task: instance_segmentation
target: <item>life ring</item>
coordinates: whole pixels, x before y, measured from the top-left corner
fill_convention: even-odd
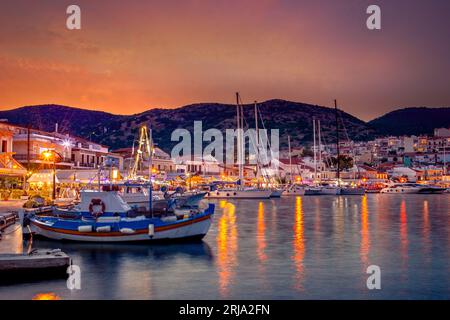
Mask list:
[[[90,212],[92,216],[96,217],[96,218],[102,215],[105,211],[106,207],[104,202],[100,199],[92,199],[89,206],[89,212]],[[101,206],[101,210],[100,211],[96,210],[94,212],[94,206]]]

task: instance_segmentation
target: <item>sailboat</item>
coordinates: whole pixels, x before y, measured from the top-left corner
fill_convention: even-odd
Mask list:
[[[254,104],[255,127],[256,133],[256,139],[255,144],[256,148],[256,174],[258,181],[259,179],[259,173],[261,172],[260,167],[260,154],[261,156],[260,149],[261,145],[259,135],[259,130],[258,119],[260,115],[261,117],[261,122],[263,126],[264,130],[265,129],[263,120],[261,115],[258,109],[257,101],[255,101]],[[284,191],[283,189],[275,186],[272,186],[270,189],[272,192],[270,196],[272,198],[280,198],[282,195]],[[270,181],[275,179],[272,177],[267,176],[263,177],[268,184],[272,183]],[[272,151],[270,143],[269,144],[271,154],[272,159]]]
[[[290,196],[300,196],[305,194],[305,190],[304,186],[297,184],[293,183],[292,176],[293,176],[292,171],[292,155],[291,148],[290,137],[288,134],[288,144],[289,164],[289,182],[285,188],[284,191],[283,195]]]
[[[238,91],[236,94],[236,107],[237,137],[237,156],[239,177],[235,188],[219,189],[212,187],[210,191],[206,194],[205,198],[219,198],[242,199],[263,199],[270,198],[272,191],[258,188],[245,188],[244,183],[244,157],[245,151],[243,131],[244,123],[243,108]]]
[[[336,128],[337,150],[337,179],[338,185],[340,188],[340,194],[343,195],[364,195],[365,193],[365,189],[360,187],[350,186],[342,186],[341,188],[340,181],[340,163],[339,159],[340,155],[339,128],[339,115],[337,106],[337,102],[338,101],[334,100],[335,111],[336,121]]]
[[[332,184],[326,183],[322,183],[322,153],[320,125],[320,121],[313,118],[313,132],[314,164],[314,185],[305,187],[305,195],[336,195],[340,194],[340,188]],[[316,130],[318,134],[319,154],[319,161],[320,170],[318,182],[316,181],[318,168],[317,159],[316,134]]]

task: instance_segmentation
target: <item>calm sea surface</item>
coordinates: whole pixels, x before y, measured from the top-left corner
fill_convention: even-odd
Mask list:
[[[73,260],[81,269],[81,290],[67,290],[65,280],[59,280],[0,286],[0,299],[30,299],[41,293],[53,293],[63,299],[450,299],[450,195],[371,195],[363,196],[342,196],[296,197],[258,201],[251,200],[217,201],[216,215],[210,232],[201,243],[162,245],[140,244],[98,244],[64,243],[34,240],[33,248],[60,248],[71,256]],[[20,252],[28,247],[19,230],[0,241],[0,252]],[[366,286],[368,265],[378,265],[381,269],[381,290],[368,290]]]

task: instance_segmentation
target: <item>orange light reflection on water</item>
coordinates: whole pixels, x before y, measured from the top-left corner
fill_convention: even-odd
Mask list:
[[[235,205],[226,201],[220,201],[219,206],[223,209],[223,213],[219,220],[218,225],[217,243],[218,251],[218,265],[219,287],[219,291],[223,297],[227,297],[229,293],[229,286],[233,279],[235,273],[234,271],[237,265],[237,255],[238,245],[237,240],[238,234],[236,224]]]
[[[305,251],[304,242],[304,237],[303,214],[302,199],[299,195],[297,198],[296,196],[295,213],[294,240],[293,241],[294,254],[292,258],[295,265],[296,270],[294,288],[300,291],[303,291],[303,286],[302,282],[304,277],[304,267],[303,263]]]
[[[366,269],[369,264],[370,241],[369,224],[369,214],[367,200],[367,195],[364,195],[362,199],[361,208],[361,242],[360,249],[361,261]]]
[[[59,296],[52,292],[48,293],[40,293],[35,295],[32,299],[33,300],[61,300],[61,298]]]
[[[265,262],[267,260],[267,256],[265,253],[266,246],[265,229],[266,229],[264,217],[264,206],[263,202],[259,202],[258,211],[257,233],[257,253],[258,257],[261,262]]]

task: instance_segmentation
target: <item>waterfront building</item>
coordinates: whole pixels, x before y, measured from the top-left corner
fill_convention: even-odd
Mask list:
[[[12,142],[13,146],[14,158],[30,171],[53,166],[53,160],[44,158],[43,153],[48,150],[53,150],[60,155],[56,164],[57,168],[63,168],[68,169],[74,167],[71,158],[72,147],[68,136],[66,137],[59,136],[48,132],[17,126],[12,126],[14,133]]]
[[[0,140],[1,144],[0,151],[0,189],[12,189],[21,188],[24,180],[27,173],[26,169],[18,162],[14,158],[13,146],[12,141],[13,143],[14,128],[8,124],[0,123]]]

